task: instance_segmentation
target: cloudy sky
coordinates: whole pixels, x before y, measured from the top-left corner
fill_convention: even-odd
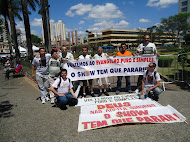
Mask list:
[[[95,33],[100,33],[101,29],[102,30],[113,28],[120,29],[130,29],[147,28],[160,22],[162,18],[166,18],[170,16],[178,13],[178,0],[100,0],[49,0],[50,8],[50,17],[51,21],[55,23],[59,20],[62,20],[63,23],[65,23],[67,32],[74,30],[78,30],[79,35],[85,36],[85,32],[87,29]],[[33,12],[30,16],[31,32],[36,35],[41,36],[42,32],[42,24],[41,15],[38,14],[38,12]],[[20,28],[24,34],[24,27],[22,21],[17,21],[17,28]],[[40,9],[38,7],[37,11]]]

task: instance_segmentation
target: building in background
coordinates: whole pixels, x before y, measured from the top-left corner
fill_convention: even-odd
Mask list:
[[[5,27],[5,23],[4,19],[1,19],[0,22],[0,52],[3,52],[8,53],[9,51],[8,38],[7,31]]]
[[[190,0],[179,0],[178,3],[178,13],[190,13]]]
[[[66,32],[65,25],[66,24],[62,23],[62,20],[58,20],[57,24],[56,22],[55,24],[55,28],[56,38],[61,39],[61,41],[66,41]]]
[[[90,32],[88,34],[88,38],[86,39],[90,45],[91,44],[105,46],[111,45],[115,47],[116,47],[120,46],[122,42],[124,42],[128,44],[128,46],[138,46],[140,37],[141,37],[142,31],[140,30],[136,30],[118,29],[107,29],[102,31],[102,35],[95,36],[95,34]],[[157,45],[162,45],[162,42],[160,41],[163,41],[168,44],[173,44],[172,37],[170,36],[166,33],[165,33],[158,38],[160,39],[153,42]],[[154,35],[154,32],[153,33]]]
[[[51,20],[50,23],[50,33],[51,41],[55,41],[54,34],[54,24]]]

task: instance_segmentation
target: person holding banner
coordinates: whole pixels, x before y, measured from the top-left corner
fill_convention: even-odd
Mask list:
[[[140,98],[144,99],[145,98],[149,97],[156,101],[158,101],[159,97],[159,94],[161,94],[163,90],[159,87],[160,85],[160,79],[161,81],[159,73],[155,71],[156,65],[155,63],[150,63],[148,68],[149,69],[145,71],[143,75],[142,85],[142,89]]]
[[[99,96],[103,95],[102,94],[102,83],[104,86],[104,93],[106,96],[110,96],[109,95],[107,91],[108,79],[108,77],[103,77],[105,78],[98,78],[99,91],[100,91],[98,95]],[[98,54],[95,54],[94,57],[96,59],[102,58],[106,58],[108,55],[105,53],[103,53],[103,49],[100,45],[98,48]]]
[[[62,69],[60,73],[60,76],[58,77],[50,88],[50,90],[54,93],[55,93],[58,105],[60,108],[60,109],[64,110],[68,107],[65,106],[68,104],[71,106],[73,106],[77,104],[78,102],[78,100],[74,93],[73,88],[72,90],[73,86],[72,83],[68,77],[67,79],[67,71],[66,69]]]
[[[116,56],[129,56],[133,54],[131,52],[126,50],[127,47],[125,43],[121,43],[121,51],[116,54]],[[132,93],[130,82],[130,76],[125,76],[126,82],[126,90],[127,92]],[[124,76],[118,76],[117,87],[116,95],[117,93],[117,96],[120,92],[121,88],[122,78]]]
[[[84,59],[91,59],[92,58],[91,55],[87,55],[88,50],[87,47],[83,47],[82,50],[82,55],[80,55],[77,59],[77,60]],[[83,84],[83,96],[81,97],[86,97],[86,92],[87,80],[82,80]],[[91,92],[91,96],[94,97],[95,97],[93,90],[92,84],[93,80],[94,79],[89,79],[88,81],[90,86]]]
[[[135,55],[146,55],[144,54],[148,55],[146,54],[153,55],[157,55],[159,57],[160,55],[157,51],[157,49],[155,45],[155,44],[150,42],[150,37],[149,35],[145,35],[144,39],[144,43],[142,43],[137,47],[137,51],[136,51]],[[139,75],[137,83],[137,91],[141,91],[142,88],[141,87],[142,83],[143,75]]]

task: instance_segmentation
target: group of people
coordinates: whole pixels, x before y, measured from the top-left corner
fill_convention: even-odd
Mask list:
[[[78,102],[77,98],[73,90],[73,85],[71,80],[67,76],[67,70],[63,68],[64,61],[69,60],[74,60],[73,54],[67,52],[67,47],[63,46],[61,49],[62,52],[58,52],[57,50],[52,50],[51,55],[45,52],[45,48],[39,48],[39,55],[36,55],[32,63],[32,77],[35,78],[34,72],[36,68],[36,79],[40,92],[42,104],[43,104],[47,101],[51,100],[51,103],[54,103],[56,97],[56,99],[58,104],[61,109],[65,109],[67,104],[72,105],[76,105]],[[163,91],[159,88],[160,82],[160,77],[159,73],[155,71],[156,65],[155,63],[150,63],[147,71],[145,71],[143,75],[139,76],[137,85],[140,92],[140,98],[150,97],[154,100],[158,101],[158,95]],[[150,36],[146,34],[145,38],[145,42],[139,45],[137,49],[136,53],[132,54],[131,52],[127,50],[127,47],[125,43],[121,43],[121,50],[113,57],[120,56],[132,56],[130,55],[136,56],[146,54],[154,54],[159,56],[156,47],[153,43],[150,43]],[[87,47],[83,47],[82,51],[82,55],[81,55],[75,60],[89,59],[93,58],[98,59],[108,57],[108,54],[104,53],[102,47],[98,47],[98,53],[91,57],[91,55],[88,55],[88,51]],[[106,77],[102,78],[97,78],[98,82],[99,90],[98,96],[104,95],[109,96],[107,89],[110,80]],[[90,96],[95,97],[93,89],[93,79],[78,81],[83,83],[82,88],[83,94],[82,92],[82,97],[86,97],[86,93],[87,82],[89,83],[90,91]],[[125,88],[127,92],[132,93],[130,82],[130,76],[125,76],[126,82],[126,88]],[[116,94],[120,94],[121,88],[122,76],[118,76]]]

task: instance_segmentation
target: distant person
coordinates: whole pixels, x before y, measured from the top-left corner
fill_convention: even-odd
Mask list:
[[[51,53],[51,58],[49,62],[49,73],[48,80],[51,87],[52,85],[59,75],[60,71],[60,61],[57,54],[57,50],[52,50]],[[49,92],[50,96],[51,103],[53,104],[55,99],[54,93],[50,90]]]
[[[157,51],[157,49],[155,45],[155,44],[150,42],[150,37],[149,35],[145,35],[144,39],[144,43],[141,43],[137,48],[136,55],[157,55],[159,57],[160,55]],[[139,91],[141,90],[142,80],[143,79],[143,75],[139,75],[137,85],[138,92]]]
[[[115,55],[118,56],[129,56],[133,54],[131,52],[126,50],[127,47],[125,43],[121,43],[121,51],[120,51]],[[125,90],[130,93],[132,93],[130,82],[130,76],[125,76],[126,82],[126,89]],[[118,76],[117,87],[116,95],[117,94],[119,94],[121,90],[122,78],[124,76]]]
[[[145,98],[149,97],[156,101],[158,101],[159,97],[159,94],[161,94],[163,90],[159,87],[160,85],[160,79],[161,81],[159,73],[155,71],[156,65],[155,63],[150,63],[148,68],[149,69],[145,71],[143,75],[142,85],[142,89],[140,98]]]
[[[87,55],[88,51],[87,47],[83,47],[82,50],[82,55],[80,55],[77,59],[77,60],[84,59],[91,59],[91,55]],[[90,90],[91,90],[90,95],[93,97],[95,97],[93,90],[92,83],[93,85],[93,79],[89,79],[88,82],[89,82]],[[87,80],[82,80],[83,84],[83,96],[81,97],[86,97],[86,90],[87,84]]]
[[[108,92],[107,92],[108,78],[106,77],[102,78],[98,78],[99,91],[100,91],[98,95],[99,96],[103,95],[102,94],[102,92],[107,96],[109,96]],[[104,58],[108,56],[106,53],[103,53],[103,49],[100,45],[98,48],[98,54],[96,54],[94,55],[95,59],[97,59]],[[104,85],[104,91],[102,91],[102,85]]]
[[[35,78],[34,74],[35,68],[36,70],[36,79],[40,92],[42,104],[46,103],[45,102],[45,101],[49,101],[49,99],[48,95],[49,89],[48,90],[49,86],[48,78],[49,70],[49,61],[51,57],[51,54],[47,53],[46,55],[45,48],[40,48],[39,51],[39,57],[35,57],[33,60],[32,65],[32,78]]]
[[[10,68],[6,70],[6,74],[5,79],[9,79],[9,74],[12,73],[16,73],[21,72],[22,68],[22,65],[20,65],[20,61],[16,61],[16,67],[14,68]]]
[[[76,97],[72,88],[73,88],[72,82],[67,77],[67,71],[66,69],[62,69],[60,73],[60,76],[58,77],[50,88],[50,90],[54,93],[55,93],[57,100],[58,105],[60,108],[61,109],[66,109],[66,105],[68,104],[73,106],[77,104],[78,102],[77,97]]]

